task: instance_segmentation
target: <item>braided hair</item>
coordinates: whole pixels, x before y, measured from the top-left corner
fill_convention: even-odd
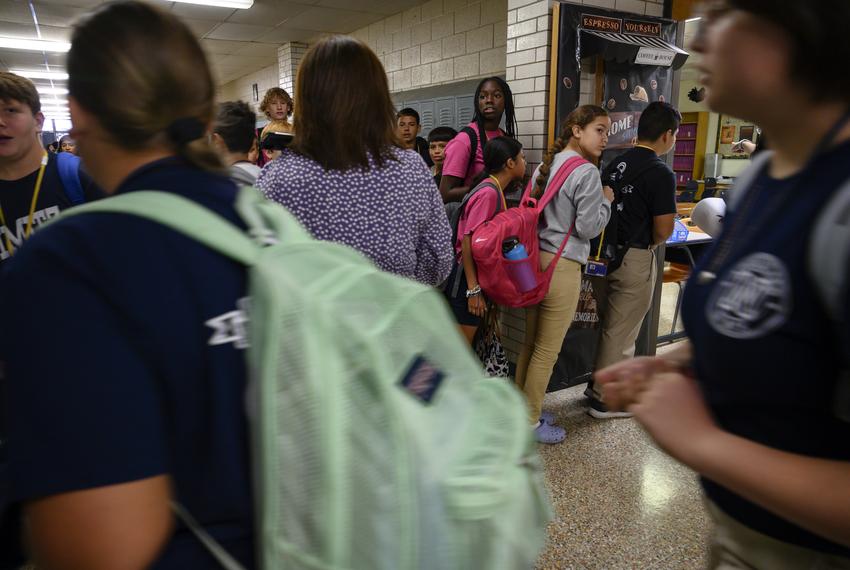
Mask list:
[[[545,154],[544,159],[539,168],[539,174],[535,182],[535,186],[531,196],[537,200],[542,196],[548,182],[551,172],[551,166],[555,156],[567,147],[572,136],[573,127],[584,128],[599,117],[608,116],[608,112],[602,107],[595,105],[583,105],[572,111],[565,119],[559,136],[550,150]]]
[[[506,81],[499,77],[489,77],[481,80],[476,89],[474,96],[474,109],[473,122],[475,122],[479,136],[479,143],[483,151],[486,145],[487,141],[485,125],[485,120],[481,112],[479,105],[479,98],[484,85],[491,81],[497,83],[504,96],[505,102],[505,108],[504,113],[506,125],[505,130],[506,136],[512,138],[516,138],[517,132],[517,122],[516,122],[514,101],[511,89]]]

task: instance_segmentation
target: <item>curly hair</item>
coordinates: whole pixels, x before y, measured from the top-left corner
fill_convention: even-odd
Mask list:
[[[282,100],[282,102],[288,106],[287,118],[293,115],[293,100],[287,91],[279,87],[273,87],[266,92],[259,109],[265,114],[267,118],[272,119],[269,115],[269,108],[272,103],[277,100]]]

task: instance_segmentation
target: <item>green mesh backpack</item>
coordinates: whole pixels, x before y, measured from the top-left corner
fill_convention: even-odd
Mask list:
[[[352,248],[313,239],[286,210],[264,199],[254,188],[243,188],[235,207],[250,229],[248,234],[204,207],[173,194],[150,191],[128,193],[68,210],[67,216],[103,212],[134,214],[164,224],[248,266],[250,311],[248,360],[250,383],[248,400],[251,429],[258,564],[264,570],[524,569],[533,567],[551,514],[523,398],[508,382],[484,378],[481,367],[459,334],[441,295],[431,288],[381,271]],[[242,568],[177,504],[174,510],[226,569]]]

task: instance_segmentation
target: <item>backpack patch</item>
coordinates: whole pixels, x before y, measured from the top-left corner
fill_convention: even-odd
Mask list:
[[[414,361],[402,379],[399,384],[412,395],[427,404],[430,404],[436,393],[444,378],[444,373],[435,367],[423,357],[419,355]]]

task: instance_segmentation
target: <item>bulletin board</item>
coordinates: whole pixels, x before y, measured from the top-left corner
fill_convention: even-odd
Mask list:
[[[750,156],[742,152],[734,152],[732,148],[735,142],[746,139],[756,143],[759,135],[756,126],[750,121],[740,119],[726,115],[720,115],[718,126],[717,147],[715,151],[725,159],[746,159]]]

